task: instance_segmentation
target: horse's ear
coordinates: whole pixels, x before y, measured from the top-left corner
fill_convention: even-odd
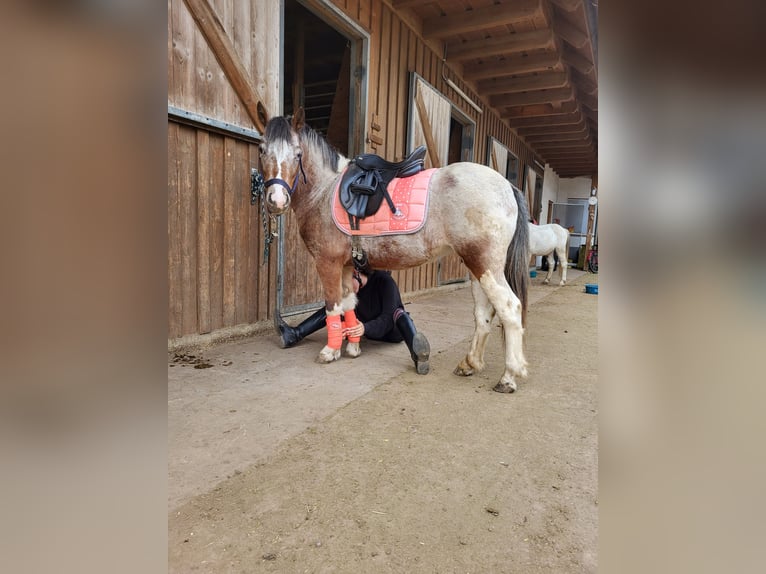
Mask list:
[[[296,131],[300,131],[305,124],[305,112],[303,107],[301,105],[295,112],[293,116],[292,123],[293,129]]]

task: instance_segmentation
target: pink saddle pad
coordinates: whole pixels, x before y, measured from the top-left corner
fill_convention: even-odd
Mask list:
[[[347,235],[360,236],[372,236],[416,233],[425,223],[427,213],[429,182],[436,169],[427,169],[413,176],[405,178],[394,178],[388,185],[388,193],[402,215],[396,216],[391,212],[387,202],[383,200],[379,209],[375,214],[360,221],[358,230],[352,230],[348,219],[348,215],[341,204],[339,198],[340,177],[333,193],[333,219],[337,227]]]

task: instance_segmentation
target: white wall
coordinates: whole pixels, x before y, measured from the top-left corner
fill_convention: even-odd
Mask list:
[[[590,195],[592,184],[591,178],[587,177],[578,177],[576,178],[560,178],[559,182],[558,191],[556,202],[561,203],[566,203],[567,199],[576,198],[583,198],[587,199]]]
[[[548,202],[551,201],[556,202],[558,197],[559,183],[560,179],[556,173],[546,164],[543,179],[543,184],[541,204],[542,209],[538,223],[546,223],[548,215]]]

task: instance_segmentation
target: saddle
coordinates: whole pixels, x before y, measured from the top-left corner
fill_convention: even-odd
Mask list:
[[[379,209],[384,198],[392,212],[396,214],[397,210],[387,190],[388,184],[395,178],[405,178],[421,172],[424,168],[424,161],[427,150],[426,146],[419,146],[406,158],[399,162],[390,162],[374,154],[361,154],[351,160],[341,179],[339,189],[339,201],[348,215],[351,229],[358,230],[360,221],[366,217],[375,214]]]

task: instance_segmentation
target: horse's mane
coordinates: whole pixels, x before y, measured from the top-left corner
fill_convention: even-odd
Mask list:
[[[310,147],[315,149],[323,164],[334,172],[338,172],[338,166],[340,158],[340,153],[330,144],[326,140],[323,136],[305,124],[299,132],[299,138],[303,141]]]
[[[317,132],[304,123],[299,133],[299,139],[307,146],[312,149],[312,156],[316,155],[326,167],[330,168],[334,172],[338,172],[338,166],[341,156],[339,152],[331,145]],[[277,140],[290,141],[292,138],[292,126],[289,118],[281,116],[273,118],[267,123],[264,136],[267,141],[273,141]]]

